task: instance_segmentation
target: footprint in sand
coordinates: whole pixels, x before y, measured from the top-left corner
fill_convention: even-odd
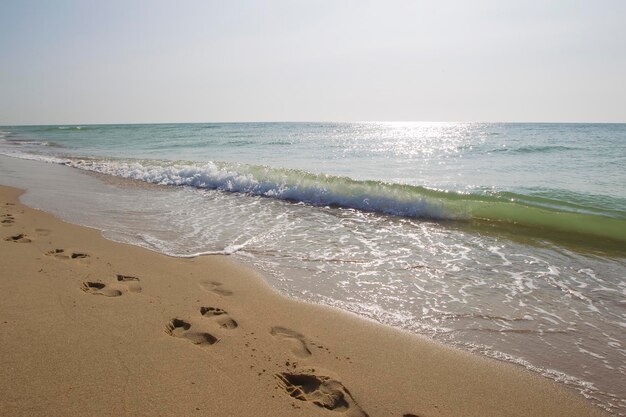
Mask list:
[[[168,324],[165,331],[168,335],[187,339],[194,344],[204,347],[212,345],[218,342],[219,339],[208,333],[191,331],[191,324],[181,319],[173,318]]]
[[[2,220],[1,219],[0,223],[5,226],[9,226],[15,222],[15,219],[13,215],[9,214],[6,214],[1,216],[0,217]]]
[[[286,340],[291,344],[293,353],[297,356],[302,358],[310,356],[312,354],[305,337],[301,334],[297,332],[287,328],[276,326],[271,329],[270,333],[274,336]]]
[[[238,327],[238,325],[236,321],[230,317],[226,311],[219,308],[211,307],[201,307],[200,312],[203,317],[214,318],[214,321],[222,327],[228,329],[234,329]]]
[[[82,283],[81,288],[82,291],[95,295],[103,295],[109,297],[118,297],[122,295],[122,291],[108,287],[104,284],[99,282],[91,282],[87,281]]]
[[[91,257],[88,254],[79,252],[67,252],[66,253],[64,249],[54,249],[52,250],[47,252],[46,255],[49,256],[53,256],[60,259],[85,259]]]
[[[200,283],[201,288],[202,288],[207,291],[212,292],[221,296],[229,296],[233,294],[232,291],[222,288],[222,283],[215,281],[211,281],[207,282],[204,282]]]
[[[132,276],[118,274],[116,277],[118,282],[120,283],[124,283],[124,285],[128,291],[137,293],[141,292],[142,288],[139,284],[139,278]]]
[[[10,236],[4,239],[6,241],[11,241],[17,243],[29,243],[32,241],[24,234],[18,234],[16,235]]]
[[[350,417],[369,417],[359,406],[346,388],[338,381],[326,376],[317,375],[311,372],[304,372],[302,373],[281,373],[276,375],[279,381],[279,386],[285,390],[290,396],[301,401],[311,402],[319,407],[338,412]]]
[[[121,275],[117,275],[117,283],[108,285],[100,282],[82,282],[81,289],[86,292],[95,295],[104,295],[110,297],[116,297],[120,296],[125,292],[134,292],[136,293],[141,292],[141,287],[138,282],[139,278],[131,276]]]

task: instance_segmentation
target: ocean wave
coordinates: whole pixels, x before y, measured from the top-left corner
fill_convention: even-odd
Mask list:
[[[580,150],[581,149],[576,147],[547,145],[545,146],[525,146],[508,148],[508,147],[492,149],[490,152],[501,153],[522,154],[535,153],[544,153],[559,152]]]
[[[571,233],[622,242],[626,241],[626,213],[600,209],[507,192],[487,195],[468,194],[436,190],[415,186],[374,181],[358,181],[350,178],[263,166],[210,162],[202,164],[196,163],[146,160],[82,159],[71,159],[65,164],[81,169],[162,185],[185,186],[262,196],[317,206],[324,206],[359,210],[397,216],[436,220],[459,220],[510,224],[552,232]]]
[[[76,126],[67,125],[63,126],[51,125],[44,125],[40,126],[35,126],[29,127],[29,130],[33,132],[54,132],[59,133],[59,131],[67,132],[76,131],[82,131],[91,129],[89,126],[80,126],[76,125]]]
[[[302,171],[258,166],[209,162],[204,164],[134,161],[83,159],[70,159],[64,164],[77,168],[162,185],[187,186],[267,197],[319,206],[325,206],[357,209],[393,215],[434,219],[451,219],[460,218],[460,214],[447,212],[441,202],[418,193],[407,192],[406,188],[416,188],[408,186],[399,186],[373,181],[357,181],[344,177],[311,174]]]
[[[59,126],[55,128],[59,130],[82,130],[85,128],[82,126]]]
[[[227,145],[236,146],[242,146],[255,145],[256,143],[257,142],[246,140],[233,140],[225,142]]]
[[[84,170],[160,185],[185,186],[265,197],[316,206],[359,210],[381,214],[431,220],[467,221],[494,226],[502,225],[522,227],[529,233],[543,235],[563,234],[569,236],[591,237],[621,243],[626,242],[626,213],[622,211],[608,210],[546,198],[506,192],[487,194],[475,194],[436,190],[423,187],[377,181],[362,181],[349,178],[323,174],[314,174],[298,170],[274,168],[265,166],[215,162],[200,163],[184,161],[177,162],[152,160],[65,158],[32,156],[28,159],[38,159],[61,164]]]
[[[24,139],[4,139],[4,142],[8,144],[18,146],[25,145],[46,146],[60,146],[58,145],[48,141],[43,141]]]

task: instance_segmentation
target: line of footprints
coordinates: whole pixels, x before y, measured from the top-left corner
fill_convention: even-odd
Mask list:
[[[368,417],[367,413],[360,407],[347,388],[339,381],[327,376],[318,374],[313,368],[278,373],[275,375],[278,385],[287,394],[294,399],[310,403],[318,407],[337,412],[347,417]],[[93,281],[86,281],[81,284],[81,290],[89,294],[110,297],[118,297],[127,292],[141,293],[140,279],[134,276],[117,274],[115,280],[109,283]],[[210,347],[221,340],[208,332],[196,329],[189,321],[179,318],[174,318],[166,325],[165,333],[171,336],[184,339],[200,347]],[[311,342],[303,335],[286,327],[276,326],[271,328],[270,334],[279,339],[284,340],[294,355],[303,359],[313,355],[311,345],[321,347]],[[222,329],[231,330],[238,328],[238,323],[224,310],[218,307],[203,307],[198,310],[203,319],[208,319]],[[85,259],[90,257],[87,253],[67,251],[63,249],[55,249],[45,254],[59,259],[68,260]],[[211,281],[200,284],[201,288],[220,296],[230,296],[233,292],[223,287],[220,282]],[[22,237],[14,236],[11,240],[20,241]],[[402,417],[418,417],[412,414],[406,414]]]
[[[340,382],[328,376],[320,375],[313,369],[303,369],[299,371],[282,372],[275,375],[279,386],[291,397],[331,411],[335,411],[347,417],[368,417],[367,413],[359,406],[346,387]],[[81,290],[88,294],[109,297],[118,297],[126,293],[139,293],[142,289],[139,283],[140,279],[134,276],[117,274],[115,279],[108,283],[93,281],[86,281],[81,284]],[[185,339],[201,347],[207,347],[219,342],[219,338],[205,331],[197,331],[190,322],[179,318],[174,318],[166,325],[165,332],[171,336]],[[305,358],[312,355],[311,345],[321,347],[307,340],[304,335],[285,327],[275,326],[270,329],[271,335],[286,342],[296,357]],[[238,324],[225,310],[215,307],[200,307],[199,312],[204,320],[209,320],[223,329],[232,330],[237,328]],[[73,261],[89,258],[88,253],[69,251],[63,249],[53,249],[45,254],[57,259]],[[199,284],[203,289],[219,296],[230,296],[233,292],[223,287],[220,282],[210,281]],[[24,234],[16,234],[3,240],[19,243],[30,243],[31,239]],[[0,221],[3,226],[11,226],[16,221],[12,214],[3,214]],[[419,417],[413,414],[404,414],[403,417]],[[35,231],[42,235],[43,229]]]
[[[367,413],[359,406],[346,387],[340,382],[327,376],[317,374],[314,369],[289,372],[282,372],[275,375],[279,387],[283,389],[285,393],[295,399],[306,402],[322,408],[338,412],[347,417],[368,417]],[[207,347],[217,343],[220,339],[205,331],[197,331],[190,322],[179,318],[174,318],[167,325],[165,331],[168,335],[185,339],[198,346]],[[311,345],[322,347],[307,340],[305,336],[286,327],[274,326],[270,331],[271,335],[286,342],[295,356],[302,358],[312,356]],[[199,312],[202,317],[210,319],[222,328],[230,330],[237,328],[238,324],[224,309],[213,307],[200,307]],[[213,281],[199,284],[203,289],[221,296],[231,296],[233,292],[224,288],[221,283]]]

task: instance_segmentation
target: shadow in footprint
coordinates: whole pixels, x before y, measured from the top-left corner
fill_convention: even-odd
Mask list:
[[[12,224],[15,222],[14,217],[10,214],[6,214],[1,216],[2,220],[0,221],[3,225],[7,225],[7,226]]]
[[[219,308],[211,307],[201,307],[200,310],[201,315],[208,318],[214,318],[215,322],[224,328],[229,329],[233,329],[239,327],[236,321],[230,317],[226,311]]]
[[[369,416],[358,405],[347,389],[342,383],[329,377],[316,375],[312,373],[282,373],[276,375],[279,380],[279,386],[283,388],[290,396],[301,401],[311,402],[317,406],[330,410],[339,412],[351,417],[365,417]]]
[[[91,256],[85,253],[77,252],[66,253],[64,249],[54,249],[46,253],[46,255],[51,256],[53,256],[60,259],[85,259],[90,257]]]
[[[222,283],[215,281],[210,281],[208,282],[204,282],[200,283],[201,288],[202,288],[207,291],[223,296],[229,296],[233,294],[232,291],[222,288]]]
[[[165,330],[168,335],[181,338],[184,338],[196,345],[203,346],[209,346],[216,343],[220,340],[209,333],[190,331],[191,324],[181,319],[175,318],[168,323]]]
[[[125,284],[128,291],[133,292],[137,292],[135,293],[141,292],[142,288],[139,284],[139,278],[132,276],[117,274],[117,281]]]
[[[32,241],[24,234],[17,234],[19,235],[10,236],[4,239],[5,241],[9,241],[17,243],[29,243]]]
[[[118,290],[109,288],[105,284],[98,282],[91,282],[87,281],[82,283],[81,288],[82,291],[95,295],[101,295],[109,297],[117,297],[122,295],[122,292]]]
[[[308,346],[306,339],[303,335],[297,332],[287,328],[276,326],[271,329],[270,333],[274,336],[286,340],[291,344],[293,353],[299,357],[307,357],[312,355],[311,351]]]

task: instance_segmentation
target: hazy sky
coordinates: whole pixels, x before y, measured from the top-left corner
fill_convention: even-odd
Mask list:
[[[0,0],[0,124],[229,121],[349,121],[372,120],[454,121],[573,121],[626,122],[626,0],[550,1],[462,0],[454,1],[334,0],[296,1],[48,1]]]

